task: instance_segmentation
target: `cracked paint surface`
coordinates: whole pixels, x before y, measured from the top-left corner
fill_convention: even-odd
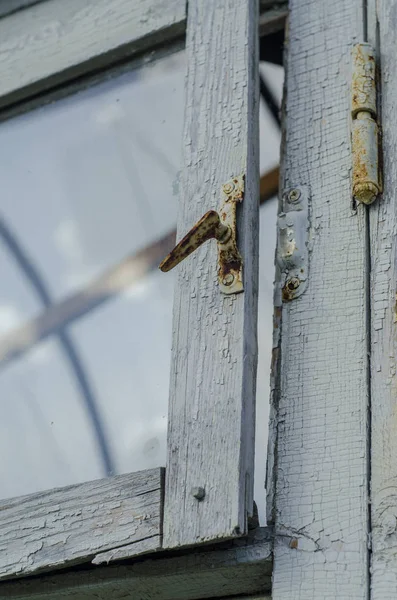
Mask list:
[[[350,177],[352,163],[349,126],[350,108],[351,46],[362,38],[362,0],[340,0],[336,6],[326,0],[291,0],[288,42],[284,134],[283,191],[305,185],[310,186],[310,243],[311,251],[308,287],[301,297],[277,307],[281,312],[281,336],[275,352],[280,368],[273,386],[271,435],[275,445],[269,463],[274,465],[273,478],[268,473],[269,497],[273,499],[271,516],[275,526],[274,564],[272,598],[276,600],[342,599],[361,600],[367,598],[369,572],[367,542],[368,502],[367,491],[367,358],[365,286],[365,221],[362,206],[353,216],[350,209],[351,187]]]
[[[377,2],[377,16],[379,23],[381,80],[382,84],[381,105],[383,140],[384,186],[382,195],[370,211],[371,253],[372,276],[371,283],[371,301],[372,305],[371,328],[371,473],[371,515],[372,529],[371,600],[395,600],[397,587],[397,383],[396,377],[397,361],[397,254],[397,200],[396,196],[397,170],[396,164],[397,144],[397,128],[395,118],[397,90],[397,67],[395,57],[397,18],[397,1]]]

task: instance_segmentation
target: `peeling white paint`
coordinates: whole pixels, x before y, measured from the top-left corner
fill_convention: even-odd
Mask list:
[[[238,210],[238,246],[244,260],[244,293],[227,297],[220,292],[217,280],[216,245],[207,243],[179,265],[174,304],[173,338],[166,489],[164,516],[164,546],[168,548],[231,537],[245,533],[247,512],[253,511],[254,405],[257,354],[256,319],[259,170],[257,74],[257,2],[237,2],[205,0],[189,0],[186,52],[188,65],[184,141],[184,167],[180,181],[181,199],[179,206],[178,239],[210,209],[218,210],[221,185],[239,174],[245,175],[245,197]],[[196,487],[204,487],[207,495],[199,503],[188,491]],[[251,482],[246,493],[246,479]]]
[[[371,545],[371,600],[395,600],[397,592],[397,388],[396,370],[397,366],[397,254],[397,199],[396,195],[397,171],[396,163],[397,145],[397,128],[395,114],[397,91],[397,65],[395,51],[397,40],[397,1],[377,2],[369,0],[369,12],[372,18],[369,22],[370,43],[377,44],[376,27],[380,36],[381,98],[383,161],[383,193],[370,211],[371,261],[372,266],[371,283],[371,301],[372,305],[371,326],[371,482],[371,518],[372,526]]]
[[[0,579],[9,578],[18,574],[30,575],[42,571],[88,561],[97,554],[117,548],[122,545],[128,545],[128,550],[124,549],[124,555],[135,556],[144,552],[157,550],[160,545],[160,511],[162,478],[160,468],[52,490],[8,500],[0,500]]]
[[[280,364],[280,374],[275,370],[273,376],[270,468],[274,469],[268,476],[270,508],[269,516],[275,523],[275,540],[272,600],[367,599],[369,572],[367,542],[368,507],[367,486],[367,359],[365,285],[365,222],[363,206],[351,215],[351,182],[346,176],[352,164],[349,127],[350,99],[351,48],[355,41],[362,41],[363,19],[361,0],[341,0],[331,3],[326,0],[291,0],[286,81],[287,86],[284,143],[283,189],[299,188],[302,184],[310,188],[310,267],[307,288],[302,296],[281,306],[281,300],[276,293],[275,362]]]

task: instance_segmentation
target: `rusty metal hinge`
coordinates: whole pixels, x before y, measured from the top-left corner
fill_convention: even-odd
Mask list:
[[[243,261],[237,246],[237,232],[236,215],[237,203],[242,202],[244,195],[244,176],[240,175],[232,178],[222,186],[222,199],[219,213],[214,210],[208,211],[192,228],[161,263],[159,267],[162,271],[167,272],[173,268],[209,239],[216,239],[218,248],[218,279],[220,290],[225,294],[235,294],[243,291]]]
[[[352,185],[352,195],[356,200],[365,204],[372,204],[381,191],[381,179],[379,169],[379,134],[377,122],[376,72],[375,52],[369,44],[361,43],[353,46],[352,56],[351,116],[352,120],[352,156],[353,162]]]

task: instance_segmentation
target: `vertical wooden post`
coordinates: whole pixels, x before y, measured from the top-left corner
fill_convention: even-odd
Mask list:
[[[397,126],[396,122],[397,68],[396,46],[397,42],[397,0],[377,1],[369,0],[368,36],[371,44],[377,49],[379,101],[378,111],[381,116],[383,155],[383,194],[370,208],[371,268],[371,406],[371,516],[372,531],[371,600],[394,600],[397,595],[397,375],[397,227]]]
[[[185,234],[209,209],[219,209],[221,188],[232,176],[245,175],[245,197],[238,209],[238,244],[244,260],[244,293],[230,296],[221,294],[217,280],[216,243],[208,243],[179,265],[174,304],[173,346],[170,394],[168,449],[164,514],[164,546],[169,548],[240,535],[247,531],[247,514],[252,511],[254,448],[254,406],[257,353],[256,329],[259,189],[258,142],[258,6],[257,0],[189,0],[186,47],[188,69],[184,137],[184,156],[178,226],[178,238]]]
[[[368,592],[368,480],[367,419],[368,397],[367,291],[366,287],[367,255],[366,248],[367,232],[365,208],[361,205],[353,212],[351,205],[350,83],[351,73],[351,49],[354,43],[363,41],[363,4],[361,0],[291,0],[287,52],[287,61],[282,189],[306,187],[309,195],[309,271],[307,288],[299,298],[282,302],[280,289],[276,304],[276,324],[281,332],[275,351],[274,384],[272,406],[270,471],[268,479],[269,520],[276,525],[272,600],[366,599]]]

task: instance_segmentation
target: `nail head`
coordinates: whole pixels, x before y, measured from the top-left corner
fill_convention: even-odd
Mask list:
[[[300,190],[295,188],[295,189],[290,190],[290,191],[288,194],[288,198],[289,202],[297,202],[300,198],[301,194]]]
[[[233,182],[230,182],[223,185],[223,189],[226,194],[229,194],[234,190],[235,186]]]
[[[200,501],[204,499],[205,495],[205,489],[202,487],[195,487],[193,488],[192,489],[192,494],[196,499]]]
[[[300,280],[296,277],[292,277],[287,283],[287,285],[288,289],[293,290],[298,288],[300,284]]]

